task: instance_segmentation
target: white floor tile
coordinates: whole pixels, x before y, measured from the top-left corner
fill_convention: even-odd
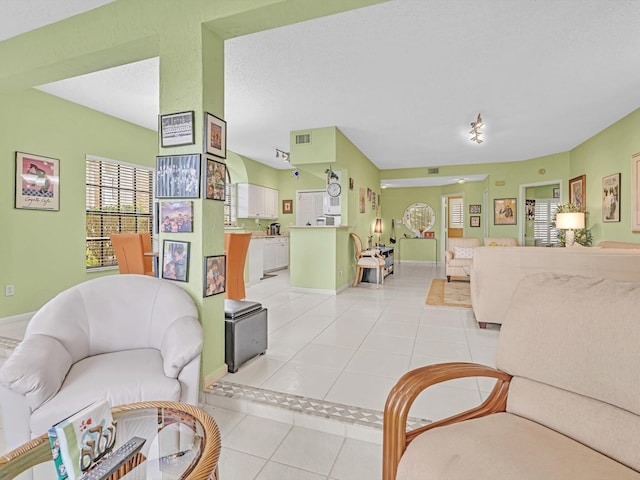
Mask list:
[[[224,447],[266,459],[270,458],[292,427],[291,425],[253,416],[248,416],[242,420],[224,440]]]
[[[409,370],[410,355],[401,355],[390,353],[362,350],[358,350],[345,369],[345,371],[357,374],[378,375],[397,379]]]
[[[374,334],[372,333],[367,336],[360,348],[366,350],[404,355],[409,355],[412,350],[414,342],[414,338],[408,337],[400,337],[388,335]]]
[[[314,344],[312,343],[303,348],[299,353],[292,358],[291,362],[311,365],[315,365],[342,370],[349,362],[357,350],[355,347],[345,347],[330,345]]]
[[[253,480],[266,463],[265,459],[228,449],[223,447],[221,451],[219,462],[219,478],[226,480]]]
[[[346,439],[333,468],[330,475],[330,479],[341,480],[369,480],[381,478],[382,472],[382,446],[351,439]]]
[[[255,479],[258,480],[325,480],[326,476],[313,473],[296,468],[274,462],[269,462]]]
[[[348,405],[353,405],[374,410],[382,411],[388,395],[392,387],[398,380],[387,377],[343,372],[339,377],[329,392],[325,397],[325,400]]]
[[[274,359],[267,355],[260,355],[241,365],[236,373],[229,373],[223,377],[224,381],[257,387],[261,385],[286,363],[283,361]]]
[[[333,466],[344,441],[344,437],[316,431],[300,427],[293,427],[272,457],[273,461],[318,474],[327,476]]]
[[[289,363],[280,369],[266,381],[261,386],[262,388],[304,396],[312,398],[321,399],[325,396],[337,378],[340,373],[340,369],[335,369],[312,365],[308,365]]]

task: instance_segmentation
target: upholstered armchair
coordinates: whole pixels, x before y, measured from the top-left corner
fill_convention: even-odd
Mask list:
[[[636,446],[640,444],[639,361],[640,330],[636,315],[640,308],[640,283],[540,272],[522,279],[512,296],[508,311],[509,321],[502,325],[494,367],[468,363],[439,364],[422,367],[405,374],[392,389],[385,406],[383,430],[383,480],[513,480],[563,479],[596,480],[605,479],[640,480],[640,459]],[[486,377],[495,381],[495,386],[484,402],[477,407],[408,432],[406,422],[413,401],[428,387],[449,380],[469,377]]]
[[[445,252],[445,270],[448,283],[452,276],[457,277],[468,277],[473,258],[473,249],[481,245],[479,238],[465,237],[460,238],[449,238],[447,248]]]
[[[361,282],[364,269],[367,268],[371,268],[376,269],[376,288],[379,288],[380,282],[384,283],[384,276],[385,260],[378,249],[363,250],[362,242],[358,235],[352,232],[350,235],[354,243],[354,250],[356,266],[356,272],[353,286],[356,287]]]
[[[191,297],[180,287],[168,281],[149,276],[124,274],[102,277],[79,284],[60,293],[41,308],[28,323],[24,339],[0,369],[0,401],[5,439],[9,448],[14,448],[47,431],[53,424],[98,399],[107,399],[112,406],[142,401],[162,400],[184,402],[197,405],[200,388],[200,359],[203,337],[197,310]]]

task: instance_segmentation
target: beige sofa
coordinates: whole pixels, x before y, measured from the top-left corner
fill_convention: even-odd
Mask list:
[[[569,274],[586,275],[622,280],[640,281],[640,248],[627,248],[635,244],[612,243],[617,248],[603,248],[610,244],[603,242],[603,246],[593,247],[576,246],[567,248],[525,247],[503,247],[485,246],[476,248],[470,273],[471,286],[471,302],[476,319],[483,328],[489,323],[503,324],[506,319],[506,313],[509,301],[518,282],[528,274],[539,272],[552,272]]]
[[[640,309],[640,282],[625,282],[587,277],[543,273],[529,276],[522,280],[511,299],[507,322],[501,330],[496,359],[496,369],[479,364],[459,363],[424,366],[405,374],[392,389],[385,408],[383,443],[383,480],[640,480],[640,401],[638,346],[640,342],[640,325],[637,320]],[[485,402],[474,409],[410,432],[406,432],[406,420],[413,400],[428,387],[451,379],[472,376],[497,378],[496,386]]]

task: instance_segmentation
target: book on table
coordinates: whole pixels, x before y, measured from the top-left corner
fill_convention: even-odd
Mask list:
[[[77,480],[107,453],[114,447],[116,439],[116,427],[112,417],[110,405],[105,399],[91,404],[51,427],[49,431],[49,438],[52,449],[52,455],[59,480]]]

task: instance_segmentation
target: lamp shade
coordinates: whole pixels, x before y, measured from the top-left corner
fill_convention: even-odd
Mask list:
[[[378,219],[377,217],[374,230],[374,233],[382,233],[382,221],[379,217]]]
[[[585,227],[585,216],[584,212],[571,212],[569,213],[558,213],[556,217],[556,229],[581,229]]]

